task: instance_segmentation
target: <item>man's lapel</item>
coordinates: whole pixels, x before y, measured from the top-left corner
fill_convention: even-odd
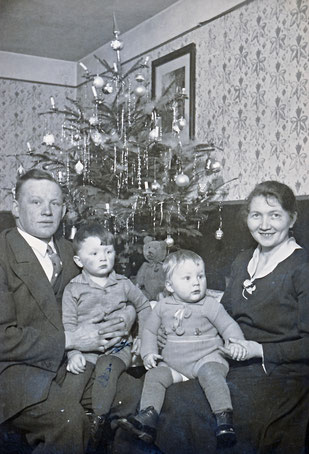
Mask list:
[[[21,235],[18,233],[17,228],[8,233],[7,238],[10,244],[11,249],[15,257],[16,263],[12,263],[12,267],[17,276],[22,280],[37,303],[46,316],[55,327],[59,329],[62,327],[61,315],[59,311],[53,289],[46,275],[37,258],[31,248]]]

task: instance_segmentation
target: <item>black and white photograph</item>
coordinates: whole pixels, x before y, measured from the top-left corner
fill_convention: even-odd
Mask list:
[[[309,0],[0,0],[0,454],[309,454]]]

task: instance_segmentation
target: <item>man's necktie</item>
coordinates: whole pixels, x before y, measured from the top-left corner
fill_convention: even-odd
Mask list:
[[[62,264],[59,255],[55,252],[53,250],[50,245],[47,245],[47,252],[50,259],[52,263],[53,267],[53,273],[51,281],[51,285],[55,285],[54,284],[56,281],[58,276],[62,269]]]

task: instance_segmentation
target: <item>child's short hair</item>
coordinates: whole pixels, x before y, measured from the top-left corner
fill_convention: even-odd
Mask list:
[[[98,237],[104,245],[111,245],[115,247],[115,240],[114,235],[101,225],[102,224],[95,223],[91,224],[86,224],[80,227],[76,233],[73,240],[73,247],[75,254],[79,254],[78,253],[84,241],[85,240],[90,237]]]
[[[184,262],[188,260],[192,260],[193,262],[197,264],[201,262],[204,263],[202,258],[199,255],[192,251],[183,249],[181,249],[177,251],[169,254],[166,258],[163,263],[163,270],[165,274],[165,278],[166,280],[170,279],[170,278],[174,271],[176,267],[177,266]]]

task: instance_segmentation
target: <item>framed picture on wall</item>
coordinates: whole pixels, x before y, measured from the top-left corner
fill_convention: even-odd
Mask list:
[[[162,117],[162,127],[163,133],[171,132],[179,127],[182,131],[182,136],[187,139],[193,139],[195,132],[195,73],[196,47],[194,43],[190,44],[157,59],[152,62],[152,99],[162,99],[162,104],[164,108],[161,113]]]

